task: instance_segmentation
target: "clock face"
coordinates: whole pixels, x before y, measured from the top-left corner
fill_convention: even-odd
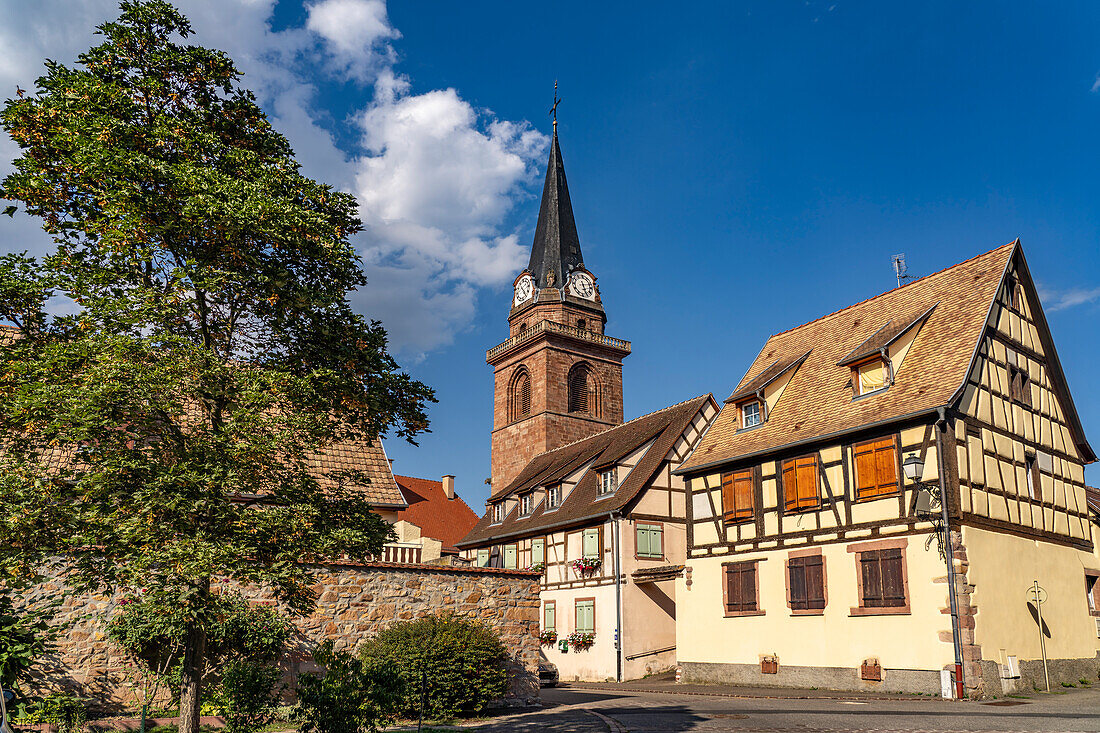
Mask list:
[[[534,290],[534,283],[532,278],[528,275],[523,275],[515,285],[514,298],[514,306],[518,306],[531,298]]]
[[[593,300],[595,296],[595,287],[593,278],[587,272],[577,272],[572,275],[570,281],[569,290],[572,295],[589,300]]]

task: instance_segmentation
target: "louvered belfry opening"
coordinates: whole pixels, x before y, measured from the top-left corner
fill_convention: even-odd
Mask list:
[[[531,383],[529,374],[525,368],[521,368],[513,378],[510,393],[510,419],[514,421],[530,415],[531,405]]]
[[[570,371],[568,377],[568,412],[586,414],[593,413],[597,402],[590,368],[585,362],[574,366]]]

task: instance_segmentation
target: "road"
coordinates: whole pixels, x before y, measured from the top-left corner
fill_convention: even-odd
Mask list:
[[[1070,690],[1063,694],[1032,694],[1026,699],[996,700],[993,704],[913,698],[880,699],[784,699],[742,698],[704,694],[690,695],[667,691],[636,692],[571,688],[543,689],[544,711],[507,717],[482,729],[494,733],[505,731],[563,733],[602,731],[613,733],[671,733],[685,731],[729,731],[745,733],[816,733],[823,730],[838,733],[1011,732],[1100,732],[1100,689]]]

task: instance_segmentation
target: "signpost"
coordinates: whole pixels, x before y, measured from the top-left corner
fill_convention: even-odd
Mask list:
[[[1051,692],[1050,687],[1047,656],[1045,646],[1045,638],[1044,627],[1041,608],[1047,597],[1046,590],[1040,587],[1036,579],[1032,586],[1028,588],[1027,595],[1035,604],[1040,643],[1044,672],[1046,691]]]

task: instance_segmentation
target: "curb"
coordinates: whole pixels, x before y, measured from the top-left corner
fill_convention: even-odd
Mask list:
[[[559,685],[559,688],[580,691],[588,690],[637,693],[649,693],[671,695],[721,697],[740,699],[793,700],[877,701],[903,701],[942,702],[948,700],[932,696],[871,696],[815,695],[811,694],[797,695],[775,695],[728,692],[706,692],[702,691],[650,688],[633,688],[604,685],[589,685],[579,686]]]

